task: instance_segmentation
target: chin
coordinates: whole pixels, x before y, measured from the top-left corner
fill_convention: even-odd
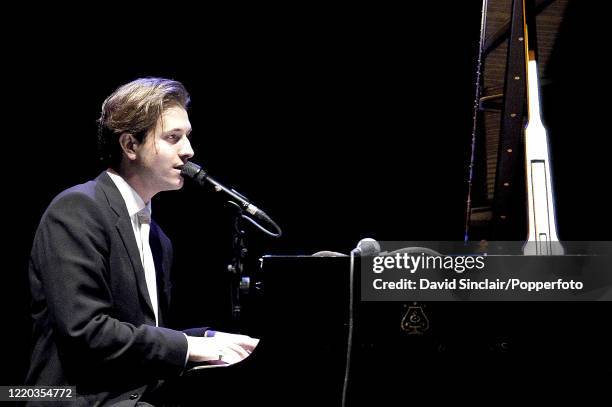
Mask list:
[[[167,191],[178,190],[182,188],[184,184],[184,182],[182,179],[178,181],[174,181],[166,183],[166,188],[163,190]]]

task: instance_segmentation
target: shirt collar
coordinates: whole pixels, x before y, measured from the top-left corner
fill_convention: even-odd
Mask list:
[[[144,208],[147,207],[151,214],[151,204],[150,200],[146,205],[143,200],[138,194],[127,182],[123,177],[110,171],[106,172],[117,187],[125,203],[130,217],[134,216],[136,214]]]

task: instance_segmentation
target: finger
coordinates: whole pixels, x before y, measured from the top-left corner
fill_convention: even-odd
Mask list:
[[[228,364],[233,364],[238,362],[244,359],[245,357],[235,350],[230,348],[226,348],[221,352],[220,357],[220,361],[221,361]]]
[[[228,349],[230,349],[237,354],[243,359],[249,356],[250,352],[238,344],[230,343],[232,344],[228,344]]]
[[[257,339],[246,336],[241,336],[235,343],[239,345],[250,352],[252,352],[258,344],[259,340]]]

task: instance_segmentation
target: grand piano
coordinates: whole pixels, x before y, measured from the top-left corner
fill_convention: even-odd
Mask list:
[[[345,380],[348,321],[348,280],[349,260],[345,257],[269,256],[263,258],[256,276],[263,283],[251,302],[251,323],[245,333],[262,338],[255,353],[241,363],[227,367],[194,367],[181,378],[180,393],[185,404],[201,405],[210,403],[274,405],[314,404],[330,406],[341,405],[343,390],[347,390],[347,405],[360,405],[371,402],[381,405],[406,405],[417,400],[435,401],[448,398],[450,392],[454,400],[478,398],[479,394],[533,386],[534,391],[585,391],[589,394],[605,393],[612,378],[612,308],[609,303],[542,302],[536,303],[426,302],[355,302],[355,328],[348,385]],[[470,241],[524,240],[528,234],[528,221],[524,126],[528,114],[525,76],[528,56],[521,44],[523,20],[533,20],[530,41],[537,47],[542,103],[554,104],[560,88],[546,73],[554,69],[571,38],[561,34],[578,7],[577,0],[526,0],[531,16],[521,15],[522,0],[490,0],[484,2],[481,39],[470,168],[470,188],[466,208],[465,237]],[[558,137],[562,125],[554,122],[554,108],[544,109],[551,136]]]

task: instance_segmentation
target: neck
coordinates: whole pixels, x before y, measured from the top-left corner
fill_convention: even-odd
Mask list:
[[[128,166],[121,164],[118,170],[112,169],[114,168],[109,168],[108,171],[115,174],[120,176],[135,190],[144,202],[147,205],[155,194],[155,192],[151,192],[143,178],[140,174],[132,169]]]

